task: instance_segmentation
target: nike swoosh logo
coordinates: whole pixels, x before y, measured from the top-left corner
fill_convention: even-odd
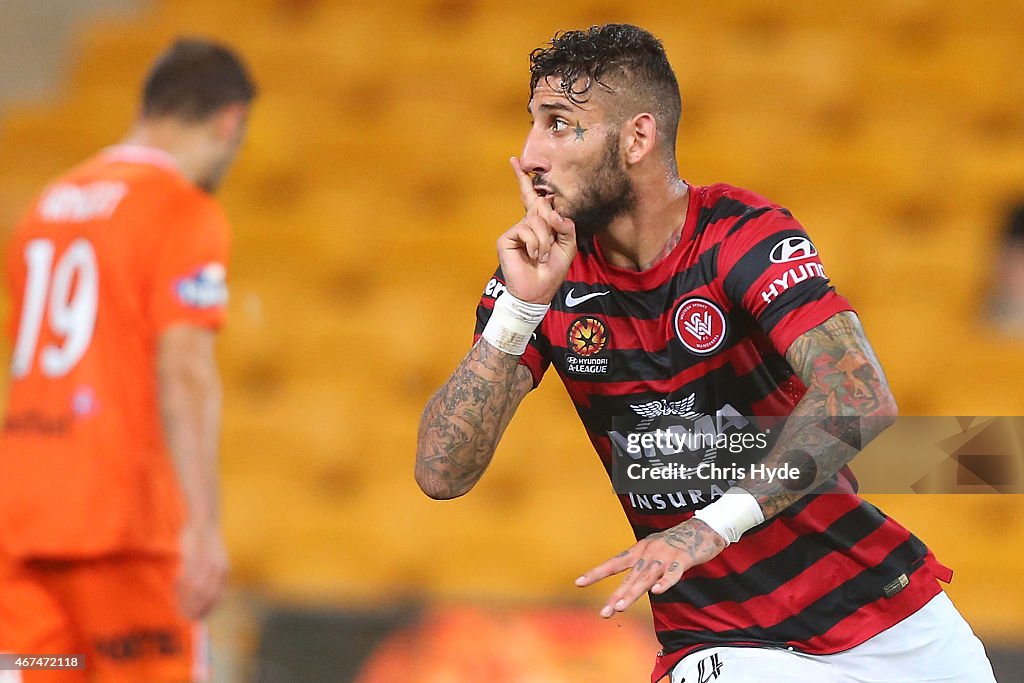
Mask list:
[[[565,304],[569,309],[576,306],[591,299],[609,294],[609,291],[595,292],[578,297],[573,297],[574,287],[567,292],[565,299]]]

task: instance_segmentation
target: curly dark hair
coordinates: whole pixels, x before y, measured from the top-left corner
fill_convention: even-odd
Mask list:
[[[678,83],[661,42],[648,31],[629,24],[608,24],[583,30],[558,32],[547,46],[535,49],[530,55],[531,73],[530,91],[532,95],[539,81],[547,79],[571,101],[579,105],[588,101],[595,86],[609,93],[630,95],[637,105],[653,114],[666,141],[673,149],[681,110],[681,100]]]
[[[194,122],[206,119],[224,106],[237,103],[249,103],[256,95],[256,87],[240,57],[228,47],[207,40],[192,38],[180,38],[156,59],[144,83],[142,97],[142,113],[148,117],[173,116],[186,121]]]

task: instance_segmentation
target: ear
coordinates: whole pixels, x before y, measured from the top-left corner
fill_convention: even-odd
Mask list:
[[[215,115],[215,127],[218,137],[225,139],[234,139],[239,138],[244,127],[248,116],[249,106],[244,103],[234,103],[222,107]]]
[[[649,155],[655,149],[657,138],[657,126],[654,116],[649,113],[640,113],[625,122],[623,132],[621,137],[625,159],[628,164],[637,164]]]

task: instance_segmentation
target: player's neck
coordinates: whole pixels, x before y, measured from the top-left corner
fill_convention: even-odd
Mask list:
[[[637,200],[633,208],[615,219],[607,229],[598,236],[604,257],[611,265],[639,272],[651,268],[669,254],[679,243],[685,221],[688,202],[689,188],[683,181],[672,177],[667,184],[663,182],[654,187],[636,186]]]
[[[154,121],[138,121],[121,142],[121,144],[142,146],[164,151],[172,157],[179,172],[189,181],[198,184],[209,164],[206,138],[206,134],[199,126],[190,126],[169,119]]]

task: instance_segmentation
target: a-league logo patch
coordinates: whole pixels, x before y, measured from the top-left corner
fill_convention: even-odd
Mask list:
[[[179,279],[174,283],[175,293],[182,304],[189,307],[199,309],[205,309],[223,306],[227,303],[228,295],[225,267],[221,263],[211,262],[185,277]]]
[[[587,357],[600,353],[605,347],[608,341],[608,331],[606,325],[599,319],[589,316],[576,319],[569,328],[567,335],[567,347],[578,356]]]
[[[674,326],[677,337],[688,350],[699,355],[710,354],[722,344],[726,336],[726,317],[718,306],[704,298],[691,298],[680,304],[674,316]]]
[[[569,373],[583,375],[608,375],[611,360],[606,352],[610,342],[610,333],[606,323],[594,316],[583,316],[574,320],[568,328],[566,342],[568,352],[565,356],[566,368]]]

